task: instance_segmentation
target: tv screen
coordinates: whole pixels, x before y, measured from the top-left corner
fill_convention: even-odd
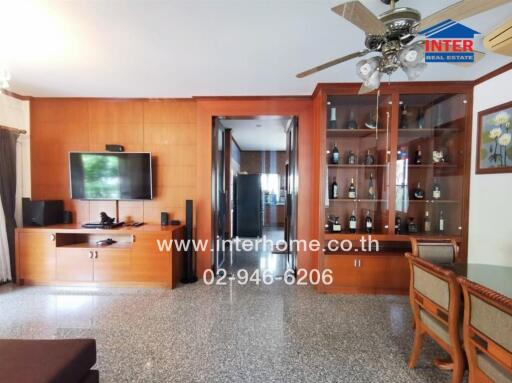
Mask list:
[[[150,153],[110,153],[70,152],[70,167],[71,195],[73,199],[100,200],[143,200],[152,198],[152,170]]]

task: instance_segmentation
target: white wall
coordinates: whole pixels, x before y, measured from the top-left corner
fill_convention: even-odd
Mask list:
[[[512,101],[512,69],[502,74],[476,86],[474,90],[473,114],[472,149],[470,197],[469,236],[469,247],[468,262],[475,263],[498,264],[512,266],[512,173],[475,175],[477,143],[478,112],[506,102]]]
[[[21,197],[31,197],[30,150],[30,105],[29,101],[21,100],[4,94],[0,92],[0,125],[19,129],[23,129],[28,132],[22,135],[18,138],[17,157],[17,193],[16,218],[18,225],[21,226]]]

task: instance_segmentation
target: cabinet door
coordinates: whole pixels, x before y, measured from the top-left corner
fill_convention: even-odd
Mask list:
[[[170,234],[164,235],[159,233],[157,234],[137,234],[132,251],[132,280],[138,282],[149,282],[171,284],[171,251],[159,251],[158,242],[163,240],[170,241]]]
[[[126,250],[104,249],[95,250],[94,263],[94,282],[125,282],[131,280],[132,263],[131,258],[131,251],[127,249]]]
[[[409,270],[407,260],[403,255],[369,255],[359,257],[360,281],[362,287],[379,290],[407,290],[409,286]]]
[[[47,232],[19,232],[18,234],[18,269],[18,276],[21,280],[37,282],[45,282],[55,280],[55,241],[51,234]]]
[[[58,281],[81,282],[93,282],[93,267],[92,250],[88,249],[70,248],[57,248],[56,255],[56,278]]]
[[[360,270],[357,266],[357,261],[358,257],[354,255],[326,255],[324,262],[324,269],[328,269],[332,270],[333,279],[334,281],[333,286],[342,287],[358,287],[361,281]]]

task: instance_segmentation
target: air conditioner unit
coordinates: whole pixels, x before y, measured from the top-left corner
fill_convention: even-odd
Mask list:
[[[496,53],[509,56],[512,56],[512,19],[511,19],[491,32],[486,35],[483,41],[485,48],[490,51]]]

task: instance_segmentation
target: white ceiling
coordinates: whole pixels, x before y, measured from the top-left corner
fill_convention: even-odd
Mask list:
[[[290,119],[291,118],[271,117],[266,118],[250,119],[222,119],[221,122],[224,127],[232,129],[232,135],[241,150],[248,151],[282,151],[286,150],[286,136],[285,129]]]
[[[0,0],[2,19],[0,26],[0,65],[5,64],[12,73],[12,91],[27,95],[42,96],[115,97],[182,97],[216,95],[310,95],[318,82],[344,82],[359,81],[354,73],[355,61],[345,63],[305,79],[294,78],[296,73],[329,60],[363,48],[364,33],[329,10],[344,0],[38,0]],[[446,64],[431,64],[419,80],[472,80],[511,61],[510,57],[489,54],[478,64],[468,69]],[[485,34],[512,15],[512,3],[466,20],[465,24]],[[451,4],[456,0],[401,0],[397,5],[415,7],[425,16]],[[361,0],[374,13],[383,12],[387,7],[378,0]],[[404,81],[406,76],[401,73],[393,75],[394,81]]]

